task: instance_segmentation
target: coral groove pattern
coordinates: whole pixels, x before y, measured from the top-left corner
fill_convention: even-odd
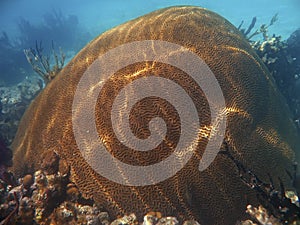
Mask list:
[[[198,169],[199,161],[206,147],[207,139],[212,130],[208,103],[202,91],[189,76],[177,68],[157,62],[141,62],[130,65],[118,71],[107,81],[98,97],[95,113],[97,130],[108,151],[116,158],[131,165],[149,165],[162,160],[169,156],[176,145],[180,136],[180,120],[172,105],[160,98],[146,98],[136,104],[131,112],[130,121],[132,131],[138,138],[145,138],[150,135],[147,124],[154,117],[159,116],[167,123],[167,131],[165,140],[153,150],[142,152],[127,148],[118,141],[113,133],[110,114],[114,98],[123,87],[136,79],[150,75],[159,76],[175,81],[190,95],[197,109],[202,133],[197,148],[192,157],[184,167],[172,177],[155,185],[132,187],[115,183],[97,174],[87,163],[82,156],[74,138],[72,123],[72,104],[77,85],[84,72],[99,56],[120,45],[134,41],[153,40],[163,40],[183,46],[197,54],[210,68],[217,78],[225,98],[227,118],[226,139],[233,152],[233,156],[250,168],[262,179],[267,179],[267,173],[276,178],[280,177],[287,187],[291,184],[285,170],[292,170],[292,162],[295,158],[294,150],[299,149],[299,141],[286,106],[267,70],[237,29],[221,16],[200,7],[183,6],[161,9],[128,22],[103,33],[84,48],[74,58],[32,103],[22,119],[17,135],[12,145],[14,153],[12,170],[19,175],[41,168],[41,160],[45,152],[54,151],[69,164],[73,180],[87,197],[92,197],[100,205],[107,209],[112,216],[134,212],[140,217],[149,211],[159,211],[166,215],[174,215],[181,219],[195,219],[202,224],[233,224],[237,221],[246,217],[245,212],[246,206],[249,202],[255,205],[257,201],[254,192],[242,182],[234,163],[224,155],[219,154],[210,166],[201,173]],[[119,63],[115,61],[112,65]]]

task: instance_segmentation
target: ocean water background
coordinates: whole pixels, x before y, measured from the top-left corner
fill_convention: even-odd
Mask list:
[[[4,31],[12,42],[23,36],[18,28],[18,24],[22,18],[26,20],[33,26],[38,26],[43,23],[45,14],[50,13],[54,11],[61,12],[63,16],[75,15],[78,20],[78,26],[90,35],[84,36],[84,40],[80,47],[82,47],[89,41],[103,32],[113,27],[132,19],[157,9],[170,6],[179,5],[194,5],[204,7],[216,12],[227,19],[237,27],[243,19],[244,23],[243,28],[248,27],[253,17],[257,16],[257,23],[253,30],[257,29],[262,24],[268,24],[273,16],[278,12],[278,20],[273,26],[269,28],[269,34],[281,35],[283,39],[287,39],[291,33],[300,27],[300,0],[254,0],[250,1],[234,0],[213,1],[209,0],[151,0],[147,1],[133,0],[91,0],[87,1],[75,0],[68,0],[64,1],[60,0],[0,0],[0,32]],[[45,32],[44,36],[35,37],[37,41],[45,41],[44,44],[50,46],[49,40],[46,38],[50,35]],[[63,34],[59,33],[51,35],[51,39],[64,39]],[[0,67],[0,78],[5,76],[13,79],[12,75],[3,74],[1,66]],[[30,46],[21,46],[21,48],[27,48],[34,47],[35,44],[33,40]],[[74,55],[78,52],[80,48],[76,48],[72,54]],[[16,79],[20,80],[21,76],[16,73]],[[65,51],[64,46],[60,46]]]
[[[255,15],[257,18],[257,26],[263,23],[268,23],[275,13],[279,13],[279,21],[270,29],[270,33],[276,33],[282,35],[285,39],[292,32],[300,26],[300,0],[253,0],[249,1],[237,0],[225,0],[221,1],[201,0],[151,0],[147,1],[135,0],[91,0],[87,1],[75,0],[68,0],[64,1],[58,0],[45,1],[37,0],[0,0],[0,24],[1,30],[4,30],[11,35],[17,35],[16,23],[21,16],[33,23],[39,23],[45,13],[54,9],[61,10],[64,15],[73,14],[77,16],[81,25],[85,27],[93,33],[98,34],[112,27],[144,14],[160,8],[177,5],[194,5],[204,7],[214,11],[218,13],[226,18],[235,25],[238,26],[243,19],[246,26],[251,20]]]

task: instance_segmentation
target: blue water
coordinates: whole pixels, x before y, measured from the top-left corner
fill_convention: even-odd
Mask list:
[[[287,39],[291,33],[300,27],[300,0],[196,0],[102,0],[0,0],[0,88],[3,86],[13,86],[22,81],[27,77],[34,74],[33,70],[29,65],[23,52],[24,49],[35,48],[36,40],[39,44],[42,40],[44,50],[49,52],[53,40],[53,48],[57,51],[60,46],[67,56],[68,61],[88,42],[103,32],[113,27],[132,19],[158,9],[170,6],[181,5],[191,5],[200,6],[216,12],[237,26],[244,20],[243,28],[247,28],[254,16],[258,19],[253,31],[257,29],[263,24],[268,24],[273,16],[278,12],[278,20],[274,25],[269,28],[269,35],[276,34],[281,35],[283,39]],[[7,93],[13,93],[7,97],[0,92],[0,135],[11,141],[17,128],[17,123],[21,116],[18,109],[14,110],[14,104],[8,104],[6,99],[22,99],[13,96],[14,93],[18,93],[19,87],[8,89]],[[292,120],[298,120],[298,125],[300,128],[299,105],[299,91],[295,92],[295,97],[293,100],[298,98],[298,103],[293,103],[295,114]],[[12,124],[9,131],[2,125],[8,122]],[[294,87],[300,87],[300,78],[297,83]],[[13,111],[11,112],[5,109],[7,108]],[[4,104],[10,106],[5,108]],[[3,161],[3,152],[1,158]],[[259,39],[263,37],[255,37]]]
[[[275,13],[279,13],[279,21],[269,30],[286,37],[292,32],[300,26],[300,0],[290,0],[286,1],[280,0],[253,0],[249,1],[235,0],[212,1],[210,0],[157,0],[146,1],[136,0],[92,0],[88,1],[74,0],[70,1],[52,0],[45,1],[37,0],[1,0],[0,5],[0,28],[15,36],[18,32],[16,27],[16,23],[20,17],[26,18],[33,23],[40,23],[44,14],[53,9],[60,9],[65,15],[70,14],[74,14],[78,16],[80,24],[92,32],[98,34],[112,27],[146,13],[164,7],[175,5],[195,5],[204,7],[212,10],[220,14],[226,18],[236,26],[243,20],[250,23],[252,17],[256,16],[258,20],[257,25],[264,23],[268,23]]]
[[[253,30],[257,29],[262,24],[269,23],[274,14],[278,13],[278,20],[269,30],[270,36],[274,33],[283,37],[283,39],[287,39],[291,33],[300,27],[300,0],[290,0],[286,1],[280,0],[254,0],[250,1],[234,0],[213,1],[209,0],[153,0],[149,1],[133,0],[90,0],[86,1],[76,0],[42,0],[0,0],[0,34],[5,31],[11,43],[18,43],[24,36],[18,25],[22,19],[28,22],[31,26],[39,28],[45,26],[45,14],[50,14],[54,12],[59,13],[67,20],[71,14],[75,16],[76,27],[74,27],[69,26],[70,30],[65,29],[54,34],[48,31],[35,33],[31,31],[31,36],[28,40],[18,44],[18,51],[35,46],[35,40],[43,41],[44,47],[50,46],[52,40],[65,51],[74,50],[70,58],[89,41],[103,32],[111,28],[136,17],[160,8],[176,5],[195,5],[204,7],[216,12],[226,18],[237,27],[243,19],[244,21],[243,28],[247,28],[254,16],[257,16],[257,23]],[[1,48],[0,51],[0,78],[13,80],[14,76],[16,80],[21,80],[24,74],[28,73],[28,67],[26,68],[26,62],[21,52],[19,55],[20,61],[19,65],[24,65],[23,75],[17,74],[16,70],[10,71],[8,63],[4,62],[9,54],[3,53],[1,56]],[[77,28],[82,33],[70,33]],[[71,45],[71,43],[76,41],[77,45]],[[66,40],[69,38],[73,40]]]

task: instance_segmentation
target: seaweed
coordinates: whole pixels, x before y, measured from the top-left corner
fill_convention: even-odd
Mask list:
[[[48,83],[55,78],[58,73],[60,72],[64,65],[65,59],[65,55],[61,49],[60,47],[59,49],[59,56],[54,49],[54,44],[52,40],[52,55],[54,59],[54,64],[52,67],[50,61],[50,56],[45,56],[43,53],[42,42],[39,43],[36,41],[35,49],[32,48],[23,50],[25,55],[26,55],[27,60],[37,74],[42,77],[46,85]]]

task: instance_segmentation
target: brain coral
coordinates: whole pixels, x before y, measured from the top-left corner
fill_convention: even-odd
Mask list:
[[[149,137],[148,121],[157,115],[165,121],[167,130],[166,137],[161,144],[151,151],[136,151],[125,146],[115,137],[110,116],[114,99],[123,87],[135,80],[152,75],[174,80],[178,84],[190,95],[198,112],[199,119],[203,134],[191,158],[182,169],[173,176],[156,184],[144,186],[128,186],[116,183],[100,175],[92,169],[82,156],[74,137],[72,118],[72,105],[77,86],[85,71],[99,56],[116,47],[133,41],[160,40],[180,45],[198,55],[209,67],[220,84],[226,103],[227,125],[225,138],[233,151],[233,155],[256,173],[260,178],[265,179],[267,173],[282,179],[287,187],[290,183],[284,169],[290,169],[295,156],[293,149],[299,148],[299,140],[297,136],[288,111],[272,79],[262,63],[236,28],[223,18],[213,12],[197,7],[173,7],[155,11],[114,28],[102,34],[80,51],[77,55],[43,91],[32,103],[21,121],[18,132],[12,146],[14,152],[13,171],[20,175],[26,171],[40,168],[43,152],[54,151],[62,158],[66,160],[71,168],[72,178],[86,196],[92,197],[113,216],[134,212],[140,217],[148,211],[160,211],[165,215],[175,215],[181,219],[195,219],[203,224],[233,224],[244,216],[245,207],[248,202],[256,204],[255,194],[241,180],[233,162],[220,153],[205,171],[198,171],[199,161],[207,143],[207,137],[214,128],[211,123],[208,103],[200,87],[183,71],[173,66],[159,62],[144,61],[129,65],[119,70],[105,82],[96,102],[95,113],[95,121],[98,134],[107,149],[115,158],[129,164],[146,166],[165,159],[172,153],[180,135],[179,115],[171,104],[160,98],[152,97],[145,98],[134,105],[129,118],[132,131],[138,138]],[[87,146],[93,146],[95,140],[83,140]],[[87,95],[93,91],[93,87],[82,94]],[[116,60],[110,65],[118,67],[119,62]],[[138,95],[132,90],[131,96]],[[129,52],[119,52],[121,56]],[[185,111],[189,113],[188,106]],[[126,105],[126,101],[120,103]],[[121,175],[125,172],[120,170]]]

